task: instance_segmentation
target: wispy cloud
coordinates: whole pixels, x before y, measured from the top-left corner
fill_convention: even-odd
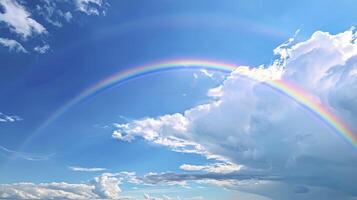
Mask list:
[[[17,41],[12,39],[4,38],[0,38],[0,45],[2,45],[9,48],[10,51],[20,52],[24,53],[28,53],[28,51]]]
[[[46,154],[28,153],[20,152],[6,148],[6,147],[0,145],[0,154],[1,154],[5,157],[11,159],[18,159],[18,158],[30,161],[38,161],[47,160],[51,158],[51,157],[55,155],[56,154]]]
[[[214,74],[209,72],[209,71],[205,69],[201,69],[200,72],[207,76],[207,77],[212,78]]]
[[[16,115],[6,115],[0,112],[0,122],[14,122],[21,121],[24,120],[20,117]],[[0,41],[1,43],[1,39],[0,37]]]
[[[108,170],[105,168],[88,168],[77,166],[69,166],[68,168],[73,171],[84,172],[100,172]]]
[[[75,0],[76,4],[78,10],[85,13],[89,15],[99,15],[102,8],[104,4],[103,0]],[[103,9],[102,11],[104,12]]]
[[[42,46],[38,46],[34,47],[34,51],[39,52],[37,53],[43,54],[47,52],[50,48],[51,47],[47,44],[46,44]]]
[[[204,171],[212,173],[229,173],[236,172],[240,171],[243,167],[242,165],[238,165],[233,163],[227,162],[223,162],[219,163],[215,163],[207,165],[198,165],[184,164],[180,166],[180,169],[188,171]]]

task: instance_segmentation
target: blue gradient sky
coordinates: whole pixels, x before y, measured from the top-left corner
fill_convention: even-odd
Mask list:
[[[106,168],[108,172],[132,171],[141,176],[150,172],[185,172],[178,167],[185,163],[204,165],[213,162],[200,155],[175,152],[159,145],[150,143],[141,138],[130,142],[119,141],[112,138],[115,123],[125,123],[146,117],[155,117],[167,114],[179,113],[201,104],[212,102],[212,98],[207,96],[207,91],[222,84],[226,75],[217,73],[212,78],[199,71],[189,71],[167,72],[142,78],[110,89],[71,108],[29,141],[26,139],[36,133],[37,128],[55,111],[82,91],[118,71],[139,65],[156,61],[180,58],[192,58],[225,61],[239,65],[255,66],[271,64],[277,58],[273,54],[273,50],[300,30],[296,37],[297,42],[305,41],[316,31],[321,30],[334,34],[342,32],[357,24],[356,2],[352,0],[330,1],[264,1],[260,0],[246,1],[227,0],[223,1],[204,0],[186,1],[164,0],[140,1],[135,0],[105,1],[101,5],[89,4],[99,10],[99,15],[81,12],[74,2],[56,2],[56,8],[71,12],[73,17],[69,22],[64,21],[61,27],[53,26],[36,9],[37,5],[44,6],[46,1],[18,1],[31,15],[31,17],[46,28],[47,33],[34,33],[25,39],[11,29],[6,21],[0,21],[0,38],[11,38],[21,43],[28,53],[11,50],[0,44],[0,112],[8,116],[15,115],[21,117],[21,121],[10,123],[0,123],[0,145],[10,151],[3,151],[0,155],[0,183],[31,182],[35,183],[58,182],[81,183],[101,174],[101,172],[86,173],[69,170],[68,166],[97,167]],[[201,196],[206,199],[233,199],[238,195],[248,195],[236,190],[228,190],[223,187],[193,183],[190,188],[165,185],[152,188],[145,185],[136,186],[131,183],[124,183],[120,186],[124,193],[139,198],[143,198],[142,193],[151,193],[160,196],[160,187],[169,196],[181,196],[188,197]],[[33,51],[34,46],[48,44],[51,48],[43,54]],[[44,159],[33,161],[23,157],[39,156]],[[7,1],[0,0],[0,5]],[[254,199],[259,197],[245,197]]]

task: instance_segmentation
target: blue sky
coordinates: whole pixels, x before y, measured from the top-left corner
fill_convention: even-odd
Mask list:
[[[158,0],[147,1],[125,0],[82,0],[52,1],[0,0],[0,199],[126,199],[357,199],[354,170],[357,166],[356,147],[347,143],[332,130],[291,100],[265,87],[236,75],[210,71],[190,70],[171,71],[143,77],[108,89],[70,108],[42,130],[37,131],[50,116],[84,90],[117,72],[158,61],[185,58],[233,63],[237,66],[248,66],[252,77],[274,77],[293,82],[315,98],[356,132],[357,106],[356,100],[357,78],[357,35],[354,30],[357,17],[354,0],[328,1],[301,1],[297,2],[275,1],[198,0],[194,1]]]

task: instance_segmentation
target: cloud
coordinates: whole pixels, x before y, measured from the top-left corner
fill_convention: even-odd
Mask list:
[[[118,194],[122,191],[121,190],[118,185],[121,183],[120,180],[115,177],[110,176],[110,175],[104,174],[100,176],[93,179],[95,180],[91,182],[95,187],[94,192],[99,196],[102,198],[117,199],[121,199],[120,195]]]
[[[43,34],[47,33],[47,32],[43,25],[42,25],[35,20],[31,18],[31,14],[20,4],[15,0],[0,0],[0,4],[4,9],[4,13],[0,13],[0,22],[3,22],[9,26],[10,30],[20,35],[25,39],[30,36],[34,34]]]
[[[226,174],[226,179],[207,179],[203,180],[227,185],[228,176],[234,175],[233,181],[228,181],[230,187],[276,199],[320,199],[325,197],[324,193],[332,194],[330,199],[338,194],[340,199],[347,199],[357,196],[357,186],[351,183],[357,182],[357,176],[354,172],[357,165],[357,155],[354,148],[348,145],[341,136],[297,103],[284,95],[261,82],[267,80],[280,79],[296,85],[309,93],[327,109],[336,114],[356,132],[357,104],[357,78],[356,74],[357,66],[357,35],[352,29],[335,35],[319,31],[315,32],[308,41],[296,42],[292,39],[280,46],[274,51],[280,58],[270,65],[254,67],[240,66],[220,86],[209,91],[209,96],[214,97],[211,103],[197,106],[180,113],[169,114],[153,118],[144,118],[117,125],[117,129],[113,133],[113,138],[129,142],[140,137],[151,143],[164,146],[174,151],[188,153],[195,153],[223,163],[233,163],[238,166],[243,166],[245,170],[264,172],[264,177],[254,177],[262,181],[248,187],[240,184],[244,179],[236,174]],[[153,183],[171,181],[199,180],[205,175],[197,174],[156,174],[146,178]],[[206,171],[214,169],[213,165],[203,166],[186,164],[180,167],[185,169]],[[310,189],[304,193],[294,187],[303,186]],[[271,191],[280,191],[288,188],[288,192],[279,195]],[[269,180],[265,177],[279,177],[279,179]]]
[[[205,75],[210,78],[212,78],[214,74],[209,72],[209,71],[205,69],[201,69],[200,72],[201,72]]]
[[[0,112],[0,122],[13,122],[22,121],[22,118],[18,116],[14,115],[10,116],[11,115],[6,115]],[[0,44],[1,42],[1,37],[0,39]]]
[[[44,0],[42,2],[42,4],[38,4],[36,5],[36,9],[37,13],[43,17],[46,21],[54,26],[58,27],[62,27],[63,26],[63,22],[71,22],[71,21],[73,17],[72,13],[69,11],[63,11],[65,10],[59,8],[58,3],[60,2],[56,1]]]
[[[76,184],[72,184],[63,182],[43,183],[38,184],[32,183],[0,184],[0,199],[67,199],[71,200],[86,199],[130,199],[127,197],[122,197],[120,194],[121,191],[119,187],[120,181],[118,178],[113,177],[109,174],[103,174],[100,176],[96,177],[91,181],[87,183]]]
[[[0,44],[4,46],[9,48],[10,51],[20,52],[24,53],[28,53],[28,51],[18,42],[16,40],[4,38],[0,38]]]
[[[47,154],[49,155],[42,154],[28,153],[20,152],[12,150],[0,145],[0,154],[8,158],[15,159],[19,158],[30,161],[36,161],[47,160],[53,156],[55,155],[53,154]]]
[[[155,197],[151,196],[148,194],[144,194],[144,196],[145,200],[171,200],[175,199],[166,195],[162,195],[162,197]],[[178,198],[174,198],[176,199],[180,199],[179,196]]]
[[[154,197],[148,194],[144,194],[144,199],[147,200],[175,200],[173,199],[178,200],[203,200],[204,198],[200,196],[192,197],[190,197],[182,198],[178,196],[179,197],[174,198],[166,195],[162,195],[162,197]]]
[[[39,52],[37,53],[43,54],[47,52],[50,48],[51,47],[47,44],[46,44],[42,46],[38,46],[34,47],[34,51]]]
[[[76,5],[78,10],[85,13],[89,15],[99,15],[100,13],[100,9],[104,4],[103,0],[75,0]]]
[[[105,171],[108,169],[104,168],[87,168],[76,166],[69,166],[69,169],[73,171],[84,172],[98,172]]]
[[[73,16],[71,13],[72,12],[66,11],[68,12],[60,12],[60,14],[63,18],[64,16],[64,19],[68,22],[70,22],[72,20]]]
[[[72,22],[74,17],[74,9],[80,12],[90,15],[98,15],[101,13],[105,14],[104,7],[109,4],[102,0],[84,0],[62,1],[41,0],[35,4],[35,9],[29,8],[27,7],[25,2],[21,0],[0,0],[0,8],[2,8],[0,14],[0,23],[4,23],[9,30],[17,36],[20,36],[23,42],[28,42],[29,38],[43,45],[44,38],[42,36],[47,34],[48,30],[46,29],[47,25],[51,25],[60,28],[66,23]],[[0,45],[7,46],[10,50],[14,50],[17,52],[29,53],[20,43],[13,39],[0,38]],[[37,44],[32,47],[33,51],[43,54],[48,51],[50,46],[47,44],[41,46]],[[34,17],[40,18],[41,23],[35,20]],[[30,42],[31,46],[34,42]]]
[[[237,165],[233,163],[225,162],[227,163],[217,163],[206,165],[196,165],[184,164],[180,166],[180,169],[188,171],[204,171],[212,173],[229,173],[236,172],[240,171],[243,167],[244,166]]]

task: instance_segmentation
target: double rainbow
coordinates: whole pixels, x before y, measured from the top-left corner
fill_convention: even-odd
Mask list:
[[[100,81],[82,92],[67,103],[49,117],[37,130],[34,135],[36,135],[36,132],[40,132],[65,112],[75,105],[104,91],[114,86],[125,83],[131,80],[139,78],[148,75],[167,71],[191,69],[195,70],[204,69],[226,73],[230,73],[236,69],[236,65],[227,63],[204,60],[197,60],[183,59],[181,60],[175,60],[159,62],[135,67],[120,71]],[[263,83],[288,96],[310,111],[321,119],[326,124],[334,130],[355,147],[357,147],[357,137],[349,127],[337,116],[321,103],[315,99],[309,94],[288,82],[283,80],[274,80],[268,79],[263,81]]]

